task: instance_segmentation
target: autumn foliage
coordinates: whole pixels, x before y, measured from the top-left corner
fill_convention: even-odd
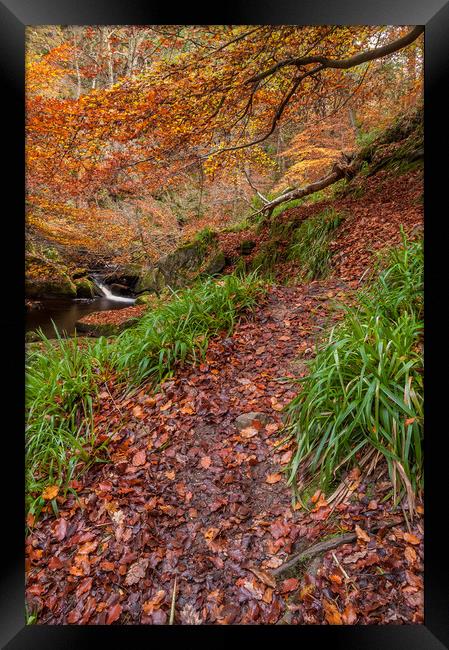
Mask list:
[[[348,69],[319,68],[306,64],[276,66],[295,57],[318,56],[341,60],[396,40],[410,31],[405,27],[184,26],[88,27],[29,28],[27,46],[27,207],[29,235],[71,249],[114,257],[154,257],[174,246],[179,239],[198,228],[233,221],[248,209],[256,187],[275,192],[318,177],[365,133],[381,127],[418,98],[421,91],[422,39],[395,53]]]

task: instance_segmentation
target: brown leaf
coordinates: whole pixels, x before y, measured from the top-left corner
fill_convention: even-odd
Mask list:
[[[346,624],[351,625],[355,623],[357,619],[357,613],[355,608],[352,604],[348,604],[345,608],[342,615],[343,622]]]
[[[146,460],[146,451],[142,450],[133,455],[132,462],[133,466],[140,466],[145,464]]]
[[[210,457],[208,456],[203,456],[200,461],[200,463],[199,463],[202,468],[207,469],[210,467],[211,463],[212,462]]]
[[[420,543],[420,539],[416,536],[412,534],[408,533],[404,533],[404,540],[409,543],[415,545],[419,545]]]
[[[268,586],[264,593],[263,598],[262,600],[268,604],[269,604],[272,602],[273,594],[273,589],[269,587]]]
[[[125,585],[132,585],[138,583],[145,575],[149,563],[149,559],[142,558],[132,564],[129,569],[125,579]]]
[[[145,415],[141,406],[139,404],[132,409],[132,415],[137,418],[142,419],[146,416]]]
[[[355,527],[355,531],[358,539],[367,542],[369,542],[371,538],[370,537],[364,530],[357,525]]]
[[[253,437],[258,434],[258,429],[254,427],[248,427],[246,428],[241,430],[240,434],[242,438],[248,439]]]
[[[94,540],[81,545],[78,550],[78,554],[83,555],[87,555],[94,551],[97,547],[99,542]]]
[[[55,536],[58,541],[62,541],[65,538],[67,529],[67,522],[64,518],[60,518],[57,522],[55,529]]]
[[[93,581],[91,577],[88,577],[81,581],[79,585],[76,590],[76,597],[78,598],[83,594],[90,590],[92,586]]]
[[[61,560],[56,556],[52,556],[48,564],[48,568],[51,570],[56,570],[61,568],[64,566]]]
[[[416,552],[412,546],[407,546],[404,553],[407,560],[409,564],[412,564],[416,562],[417,556]]]
[[[158,609],[164,600],[167,593],[163,590],[159,590],[153,598],[145,602],[142,607],[143,610],[147,615],[151,614],[154,610]]]
[[[296,578],[288,578],[281,583],[279,590],[281,593],[285,593],[293,591],[297,589],[299,585],[299,580]]]
[[[274,577],[269,573],[265,571],[252,567],[248,567],[248,570],[252,572],[262,582],[270,587],[275,588],[276,586],[276,581]]]
[[[118,620],[121,614],[122,610],[122,606],[118,603],[111,607],[108,613],[106,620],[106,624],[109,625]]]

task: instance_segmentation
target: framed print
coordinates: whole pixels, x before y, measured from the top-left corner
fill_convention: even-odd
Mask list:
[[[415,7],[402,1],[391,7],[320,2],[272,7],[267,2],[171,13],[160,5],[5,1],[0,2],[3,85],[5,189],[10,205],[4,212],[5,281],[14,276],[14,290],[5,292],[4,347],[11,360],[4,364],[5,463],[12,475],[4,481],[5,567],[2,577],[2,647],[10,649],[161,641],[231,643],[234,639],[321,642],[347,649],[402,647],[436,650],[449,646],[448,583],[444,528],[445,486],[444,382],[438,376],[445,339],[437,279],[443,278],[444,240],[439,233],[444,220],[446,104],[442,96],[447,82],[449,6],[440,0]]]

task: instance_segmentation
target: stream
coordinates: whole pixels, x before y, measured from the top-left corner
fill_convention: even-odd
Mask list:
[[[48,338],[56,338],[53,322],[62,336],[72,336],[75,332],[75,323],[81,318],[93,312],[120,309],[130,306],[135,302],[135,298],[114,295],[107,286],[95,277],[91,278],[104,295],[90,299],[64,299],[56,298],[39,300],[39,307],[26,311],[26,332],[41,329]]]

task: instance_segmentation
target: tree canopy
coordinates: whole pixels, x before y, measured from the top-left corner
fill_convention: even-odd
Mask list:
[[[151,256],[172,245],[183,233],[206,224],[226,223],[247,205],[255,193],[271,192],[277,194],[297,185],[317,181],[368,132],[380,128],[419,97],[422,90],[423,27],[338,26],[153,26],[28,27],[27,32],[27,200],[29,233],[76,248],[131,255],[142,249]]]

